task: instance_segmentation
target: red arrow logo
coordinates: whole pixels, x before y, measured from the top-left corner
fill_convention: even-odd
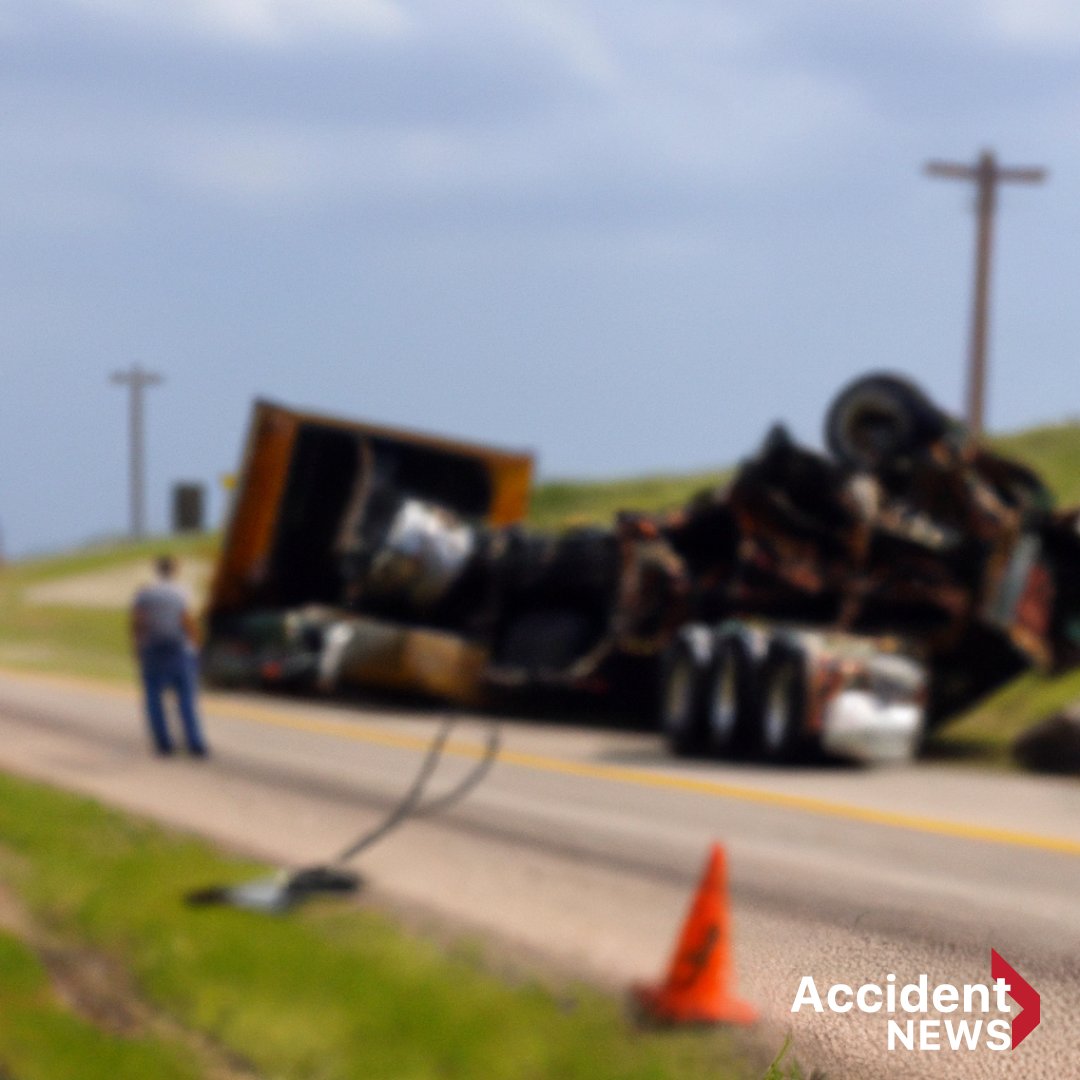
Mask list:
[[[1021,1012],[1012,1019],[1012,1049],[1014,1049],[1039,1025],[1041,1017],[1041,1001],[1039,993],[1002,958],[995,949],[991,949],[991,975],[993,980],[1003,979],[1008,982],[1010,989],[1008,994],[1021,1008]]]

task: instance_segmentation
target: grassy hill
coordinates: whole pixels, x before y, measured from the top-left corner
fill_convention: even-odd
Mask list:
[[[676,475],[657,475],[602,481],[554,480],[539,484],[534,490],[529,517],[530,523],[541,529],[556,529],[569,524],[603,524],[611,521],[618,510],[634,509],[652,511],[666,510],[684,505],[697,493],[722,483],[732,471],[718,469],[713,471]]]
[[[697,492],[724,482],[732,473],[731,467],[686,474],[660,474],[601,481],[552,480],[539,484],[533,494],[530,522],[539,528],[556,528],[571,523],[601,524],[611,520],[619,509],[664,510],[684,505]],[[1062,506],[1080,503],[1080,423],[1049,425],[994,437],[990,441],[999,452],[1028,464],[1044,478]]]
[[[1001,453],[1024,462],[1040,474],[1055,494],[1061,507],[1080,504],[1080,422],[1043,426],[992,438],[992,446]]]
[[[126,613],[120,605],[35,603],[34,590],[49,583],[75,580],[125,567],[144,567],[148,572],[153,556],[167,550],[184,558],[215,559],[218,546],[217,535],[154,539],[137,544],[118,542],[103,543],[59,555],[29,559],[0,566],[0,665],[43,670],[53,670],[110,678],[131,678],[135,673],[128,642]]]
[[[724,483],[732,474],[731,466],[682,474],[651,474],[606,480],[553,479],[535,485],[528,522],[539,529],[556,528],[578,523],[603,524],[611,521],[618,510],[629,509],[659,511],[682,506],[700,491]],[[218,538],[215,533],[195,537],[150,539],[136,545],[120,540],[96,543],[61,554],[20,560],[0,570],[25,584],[119,565],[138,559],[148,560],[161,551],[214,558]],[[1073,424],[1049,425],[993,437],[990,442],[998,451],[1028,464],[1046,480],[1061,505],[1080,504],[1080,422]]]

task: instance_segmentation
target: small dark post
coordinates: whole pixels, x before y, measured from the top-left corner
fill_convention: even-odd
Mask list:
[[[927,164],[926,173],[931,176],[974,181],[977,188],[977,227],[975,279],[967,394],[967,421],[974,435],[982,435],[985,413],[988,325],[989,321],[989,288],[992,252],[992,231],[996,202],[996,189],[999,182],[1038,183],[1045,179],[1046,173],[1043,168],[1006,168],[998,165],[992,152],[984,151],[974,167],[956,163],[933,161]]]
[[[202,532],[205,528],[205,488],[200,482],[176,483],[173,488],[172,511],[172,528],[174,533]]]

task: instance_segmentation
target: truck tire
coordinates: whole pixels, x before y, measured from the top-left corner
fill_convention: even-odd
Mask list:
[[[879,373],[861,377],[845,387],[833,401],[825,420],[825,442],[832,453],[842,464],[876,473],[887,469],[906,456],[918,453],[948,431],[949,421],[918,387],[905,378],[887,373]]]
[[[679,756],[688,756],[703,751],[705,743],[705,725],[703,695],[707,657],[703,656],[700,644],[688,635],[680,634],[668,649],[661,666],[659,693],[659,725],[672,751]]]
[[[758,749],[761,757],[770,762],[788,764],[808,758],[812,742],[806,734],[807,688],[807,663],[805,653],[795,645],[785,642],[773,642],[763,667],[760,718],[758,730]]]
[[[742,638],[730,633],[722,633],[717,639],[705,680],[704,705],[707,748],[714,757],[727,758],[744,756],[752,744],[754,732],[758,729],[759,693],[756,665],[748,645]]]

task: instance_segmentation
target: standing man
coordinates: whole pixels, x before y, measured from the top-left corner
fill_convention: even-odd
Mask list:
[[[193,756],[206,757],[207,751],[197,711],[197,628],[186,589],[175,581],[177,562],[171,555],[162,555],[155,562],[158,581],[140,589],[135,597],[132,609],[131,628],[145,692],[147,717],[156,754],[171,755],[173,748],[166,721],[163,693],[171,688],[176,695],[188,749]]]

